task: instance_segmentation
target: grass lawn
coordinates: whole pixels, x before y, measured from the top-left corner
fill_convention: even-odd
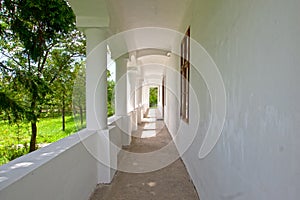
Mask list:
[[[4,164],[24,154],[28,153],[31,131],[31,127],[30,123],[21,123],[20,125],[10,124],[5,121],[0,121],[0,165]],[[37,125],[38,130],[37,139],[37,144],[51,143],[68,136],[73,133],[77,132],[77,131],[85,126],[85,124],[81,127],[77,127],[73,116],[66,116],[66,124],[65,131],[62,131],[62,123],[61,117],[49,118],[40,119]]]

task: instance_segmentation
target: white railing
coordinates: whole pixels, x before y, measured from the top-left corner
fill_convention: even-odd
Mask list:
[[[49,145],[36,151],[16,159],[4,165],[0,166],[0,200],[17,200],[21,199],[40,200],[83,200],[88,199],[98,183],[109,183],[112,179],[116,171],[117,159],[119,151],[122,145],[127,142],[129,136],[123,133],[125,128],[128,132],[128,117],[113,117],[109,119],[109,129],[101,131],[90,131],[85,129],[77,133]]]

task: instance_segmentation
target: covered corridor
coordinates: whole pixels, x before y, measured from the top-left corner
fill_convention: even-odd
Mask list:
[[[166,167],[156,171],[145,173],[130,173],[121,171],[117,172],[111,184],[99,184],[90,200],[152,200],[198,200],[197,193],[191,181],[183,163],[178,155],[178,159]],[[160,112],[156,109],[150,109],[148,115],[138,127],[138,130],[133,133],[133,138],[132,143],[126,150],[130,152],[143,153],[157,151],[172,142],[171,137],[163,121],[159,120],[160,116]],[[131,158],[124,157],[119,164],[122,165],[131,165],[135,162],[131,160],[131,163],[127,162]],[[173,147],[173,154],[178,154],[177,150]]]
[[[140,199],[163,199],[186,194],[181,186],[187,186],[189,196],[181,197],[188,199],[197,199],[196,193],[189,179],[191,179],[201,200],[297,200],[300,195],[300,89],[300,0],[107,0],[67,0],[76,15],[76,25],[85,34],[87,43],[85,96],[87,128],[37,151],[17,159],[0,168],[0,199],[11,200],[29,199],[34,200],[88,200],[99,184],[94,198],[136,199],[133,193],[138,193]],[[107,59],[109,55],[116,64],[115,113],[113,117],[107,118]],[[149,90],[152,86],[158,88],[158,107],[163,115],[160,120],[153,122],[152,118],[143,117],[149,106]],[[175,176],[171,172],[182,171]],[[159,190],[162,186],[166,187],[163,191]],[[158,138],[162,140],[151,143]],[[169,148],[161,148],[164,144]]]

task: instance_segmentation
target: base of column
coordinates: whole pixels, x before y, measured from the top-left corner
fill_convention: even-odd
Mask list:
[[[138,126],[137,123],[137,111],[135,108],[135,110],[131,112],[131,117],[132,131],[137,131]]]
[[[117,125],[121,131],[121,142],[123,147],[126,147],[130,145],[131,143],[131,135],[132,130],[131,115],[129,114],[130,115],[122,116],[116,116],[122,118],[117,122],[116,126]]]
[[[111,146],[110,135],[110,131],[109,129],[105,129],[103,130],[98,130],[97,133],[97,158],[96,156],[97,162],[98,184],[103,183],[110,183],[115,173],[113,169],[115,167],[111,161],[113,159],[111,159],[113,155],[111,155]]]
[[[142,108],[140,105],[137,109],[137,124],[139,124],[139,126],[142,122],[142,118],[143,116],[142,112]]]

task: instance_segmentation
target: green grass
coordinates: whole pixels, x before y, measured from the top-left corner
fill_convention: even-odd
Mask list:
[[[0,121],[0,165],[4,164],[18,157],[28,153],[31,131],[31,127],[30,123],[22,123],[18,125],[10,124],[6,121]],[[40,119],[37,125],[38,130],[37,139],[37,144],[53,143],[54,142],[70,135],[85,127],[85,122],[82,127],[77,127],[73,116],[66,116],[66,124],[65,131],[62,131],[62,123],[61,117],[49,118]]]

